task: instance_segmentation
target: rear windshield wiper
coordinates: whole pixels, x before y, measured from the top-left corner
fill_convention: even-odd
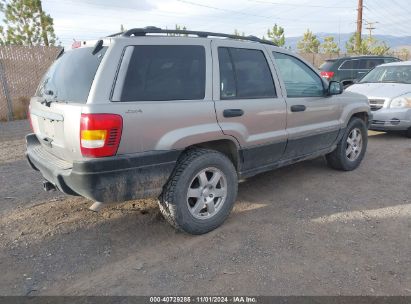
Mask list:
[[[50,106],[53,101],[51,100],[44,99],[44,100],[40,102],[42,104],[48,107],[50,107]]]

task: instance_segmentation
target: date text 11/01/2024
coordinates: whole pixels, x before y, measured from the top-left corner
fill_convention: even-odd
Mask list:
[[[226,296],[199,296],[193,297],[187,296],[179,297],[177,296],[167,297],[150,297],[150,303],[256,303],[258,302],[256,297],[240,296],[224,297]]]

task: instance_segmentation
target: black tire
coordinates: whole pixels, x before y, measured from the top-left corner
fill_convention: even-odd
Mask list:
[[[177,229],[192,234],[203,234],[213,230],[218,227],[226,220],[232,209],[237,195],[238,183],[238,179],[236,171],[231,161],[224,155],[214,150],[202,149],[189,149],[180,158],[172,174],[163,189],[163,191],[159,198],[159,207],[162,214],[167,221]],[[209,218],[198,218],[193,215],[188,202],[187,193],[193,182],[197,178],[198,174],[208,168],[214,168],[218,169],[225,179],[225,187],[226,191],[225,200],[215,214]],[[205,207],[208,213],[208,207]]]
[[[409,138],[411,138],[411,126],[405,133],[405,135]]]
[[[350,171],[356,169],[360,164],[365,154],[367,146],[368,140],[367,128],[365,123],[361,118],[353,117],[348,124],[345,132],[338,144],[336,149],[332,152],[326,155],[327,162],[330,167],[339,170],[346,171]],[[355,129],[360,130],[362,138],[362,147],[360,152],[355,160],[351,160],[347,157],[346,152],[348,146],[347,139],[351,133]]]

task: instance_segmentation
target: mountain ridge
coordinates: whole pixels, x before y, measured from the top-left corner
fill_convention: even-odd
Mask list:
[[[399,49],[403,47],[407,47],[411,46],[411,36],[404,36],[382,35],[377,34],[372,36],[380,41],[384,41],[391,49]],[[338,44],[342,52],[346,51],[345,45],[346,43],[353,34],[354,33],[334,33],[320,32],[315,34],[322,43],[325,37],[330,36],[334,37],[334,41]],[[297,43],[304,36],[290,37],[285,36],[285,46],[291,47],[292,51],[297,49]],[[363,32],[363,38],[367,38],[369,36]]]

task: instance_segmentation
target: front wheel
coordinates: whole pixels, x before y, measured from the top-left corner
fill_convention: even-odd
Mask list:
[[[337,148],[332,152],[326,155],[327,162],[329,166],[335,169],[346,171],[350,171],[356,169],[360,164],[365,154],[367,146],[368,140],[367,128],[365,123],[362,119],[353,117],[348,124],[345,132],[337,146]]]
[[[411,138],[411,127],[406,131],[405,135],[409,138]]]
[[[216,151],[203,149],[192,149],[185,152],[177,164],[175,169],[166,185],[164,186],[163,191],[159,198],[159,203],[160,211],[168,222],[176,228],[192,234],[204,234],[220,226],[230,214],[236,198],[238,183],[236,171],[231,161],[224,155]]]

